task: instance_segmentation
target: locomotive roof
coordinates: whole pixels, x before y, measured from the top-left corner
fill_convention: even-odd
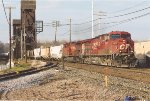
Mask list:
[[[130,34],[128,32],[124,31],[113,31],[111,32],[107,33],[109,34]]]
[[[104,34],[99,35],[92,39],[98,38],[98,37],[107,35],[112,34],[130,34],[130,33],[123,31],[114,31]]]
[[[92,40],[100,37],[101,36],[103,36],[111,34],[131,34],[125,31],[113,31],[105,34],[103,34],[99,35],[93,38],[82,40],[71,42],[71,45],[72,44],[76,44],[84,42],[88,42]],[[64,43],[66,44],[70,44],[70,43]]]

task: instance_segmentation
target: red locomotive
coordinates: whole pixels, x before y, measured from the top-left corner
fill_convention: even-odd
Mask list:
[[[106,34],[100,35],[94,38],[80,41],[68,43],[64,44],[63,51],[63,55],[65,59],[65,60],[69,61],[86,63],[99,64],[103,65],[116,66],[123,67],[130,66],[134,66],[136,61],[136,59],[134,55],[134,42],[131,38],[131,34],[127,32],[121,31],[113,31],[111,32]]]

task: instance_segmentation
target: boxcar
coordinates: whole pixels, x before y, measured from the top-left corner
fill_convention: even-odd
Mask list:
[[[41,56],[43,59],[47,59],[50,58],[50,48],[48,47],[41,47]]]
[[[36,59],[41,58],[41,49],[40,48],[36,48],[35,50],[34,48],[34,58]]]
[[[63,55],[62,50],[63,49],[63,45],[58,45],[60,46],[51,46],[50,49],[50,58],[53,59],[57,59],[57,60],[61,59]]]

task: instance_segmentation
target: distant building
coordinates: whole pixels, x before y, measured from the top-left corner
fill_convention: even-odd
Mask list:
[[[150,41],[142,41],[140,42],[135,42],[135,46],[134,44],[135,48],[134,46],[135,50],[135,55],[136,57],[139,61],[140,65],[145,67],[146,66],[150,64],[150,60],[148,59],[149,57],[147,56],[150,56],[146,54],[150,54]]]

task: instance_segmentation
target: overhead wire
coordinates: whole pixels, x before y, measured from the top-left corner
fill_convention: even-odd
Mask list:
[[[94,24],[94,26],[93,27],[98,25],[101,24],[107,24],[116,23],[120,23],[118,22],[109,22],[107,23],[100,23]],[[91,26],[87,28],[86,28],[76,31],[73,32],[83,32],[83,31],[91,29]]]
[[[111,18],[120,17],[128,15],[137,13],[145,10],[150,9],[150,7],[147,7],[145,8],[131,12],[123,14],[122,14],[115,16],[102,18],[98,18],[93,20],[93,22],[98,20],[101,19],[106,19]],[[80,25],[92,22],[92,20],[86,22],[75,24],[71,24],[74,25]]]
[[[124,11],[134,8],[138,6],[140,6],[144,3],[148,1],[143,1],[139,3],[130,7],[120,10],[112,12],[109,13],[111,14],[118,13]]]
[[[118,23],[107,27],[111,27],[115,25],[115,26],[119,24],[120,24],[134,20],[145,16],[150,14],[150,12],[139,16],[138,16],[131,18],[123,20],[116,22],[112,22],[104,23],[100,23],[93,25],[95,26],[99,24],[105,24]],[[77,31],[73,31],[75,32],[79,32],[88,31],[86,30],[91,29],[91,27],[90,27]],[[107,28],[106,26],[105,28]],[[103,27],[102,29],[104,29]],[[100,28],[99,30],[101,30]]]
[[[3,0],[2,1],[3,9],[4,11],[6,20],[9,25],[9,21],[7,16],[5,7],[4,2]]]
[[[69,32],[71,31],[68,31],[60,35],[64,35],[63,36]]]
[[[135,20],[142,17],[147,16],[147,15],[150,15],[150,12],[139,16],[141,16],[133,17],[134,18],[126,19],[126,20],[123,20],[119,22],[118,24],[114,24],[114,25],[109,26],[99,29],[98,30],[102,30],[122,24],[124,23],[126,23],[133,20]],[[96,31],[97,31],[97,30]]]
[[[93,25],[96,26],[99,24],[107,24],[118,23],[110,26],[108,26],[97,30],[100,30],[107,29],[107,28],[122,24],[123,23],[124,23],[137,19],[147,15],[149,15],[149,13],[147,14],[142,15],[132,18],[126,19],[121,21],[113,22],[100,23]],[[96,21],[100,19],[104,19],[113,18],[120,17],[128,15],[137,13],[145,10],[150,9],[150,7],[147,7],[145,8],[131,12],[127,13],[114,16],[103,18],[94,19],[93,21]],[[70,25],[82,25],[87,24],[92,22],[92,20],[90,20],[85,22],[73,24]],[[92,28],[90,27],[76,31],[72,31],[75,32],[85,32],[90,31],[88,30]],[[61,24],[60,27],[63,26],[67,26],[70,24]],[[64,35],[70,31],[68,31],[62,34],[60,35]],[[143,3],[146,1],[142,2]],[[132,7],[128,8],[129,9]]]
[[[118,17],[124,16],[136,13],[149,9],[150,9],[150,7],[147,7],[145,8],[131,12],[130,13],[122,14],[115,16],[110,17],[100,18],[101,19],[105,19]]]
[[[81,30],[75,31],[73,32],[80,32],[91,29],[93,27],[89,27]]]
[[[115,24],[115,26],[119,24],[127,22],[131,20],[133,20],[144,16],[149,15],[149,14],[150,13],[146,14],[135,17],[123,20],[115,22],[116,21],[112,22],[100,23],[93,25],[96,26],[100,24],[109,24],[118,23],[116,24]],[[116,16],[113,17],[116,17],[123,16],[135,13],[143,11],[147,9],[150,9],[150,7],[147,7],[136,11],[124,14]],[[72,31],[75,32],[86,32],[91,29],[91,25],[90,27],[76,31]],[[71,24],[74,25],[78,25],[85,24],[93,21],[88,21],[83,23],[77,24]],[[63,25],[59,25],[62,26],[67,26],[70,24],[61,24]],[[94,21],[100,20],[98,19],[100,18],[93,20]],[[110,25],[112,26],[107,26],[110,27],[114,26],[114,25]],[[99,30],[101,30],[106,28],[107,27],[101,29]],[[63,34],[69,33],[67,32]]]
[[[148,7],[146,8],[132,12],[128,13],[115,16],[111,17],[107,17],[107,18],[111,18],[123,16],[131,14],[145,10],[150,8],[150,7]],[[121,10],[113,12],[113,13],[127,10],[138,6],[148,1],[142,1],[142,2],[131,7],[123,9],[124,10]],[[72,24],[73,25],[81,25],[89,23],[93,22],[92,21],[92,20],[88,20],[90,21],[80,22],[82,23]],[[100,18],[93,20],[93,21],[96,21],[100,19],[107,19],[105,18]],[[63,24],[60,26],[67,26],[69,24]],[[88,18],[90,18],[89,16]],[[111,14],[111,13],[110,12],[110,14]]]
[[[42,23],[45,24],[53,24],[51,23]]]
[[[150,9],[150,7],[147,7],[145,8],[131,12],[127,13],[114,16],[110,17],[100,18],[94,19],[93,22],[98,21],[96,20],[102,19],[106,19],[113,18],[120,17],[128,15],[137,13],[145,10]],[[91,23],[93,21],[91,20],[90,21],[82,22],[83,23],[71,24],[72,25],[83,25],[89,23]],[[70,24],[61,24],[60,27],[63,26],[68,26]],[[105,24],[116,23],[118,22],[110,22],[108,23],[102,23]],[[48,23],[45,23],[45,24],[49,24]],[[50,24],[51,24],[53,23],[49,23]],[[51,25],[46,25],[49,26]]]

